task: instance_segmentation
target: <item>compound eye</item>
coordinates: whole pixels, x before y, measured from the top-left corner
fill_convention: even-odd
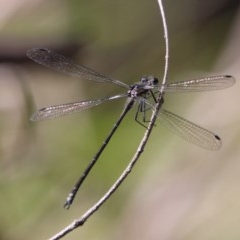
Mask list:
[[[141,83],[147,83],[148,80],[147,77],[142,77],[141,79]]]
[[[159,83],[158,79],[154,77],[152,81],[153,86],[154,85],[157,85]]]
[[[158,79],[152,76],[149,80],[149,82],[152,86],[156,86],[158,83]]]

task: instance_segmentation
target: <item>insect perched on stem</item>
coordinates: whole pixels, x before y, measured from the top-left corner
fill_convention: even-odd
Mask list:
[[[122,113],[104,142],[71,191],[68,196],[64,207],[69,208],[73,201],[81,185],[105,148],[116,130],[127,113],[136,102],[138,105],[135,120],[143,126],[146,121],[145,113],[150,109],[154,110],[155,104],[157,100],[155,96],[159,91],[163,89],[163,92],[181,93],[205,91],[217,90],[232,86],[236,80],[232,76],[226,75],[215,76],[196,79],[161,85],[156,77],[150,76],[142,77],[140,82],[129,86],[121,81],[112,79],[102,75],[88,68],[76,64],[71,60],[61,55],[46,49],[39,49],[35,48],[28,51],[27,56],[34,61],[45,66],[63,73],[76,77],[84,78],[92,81],[108,83],[114,84],[127,90],[123,93],[108,97],[104,97],[96,100],[88,100],[71,103],[57,105],[43,108],[34,113],[30,120],[35,121],[45,120],[63,116],[82,111],[89,108],[99,105],[107,101],[125,97],[128,101]],[[220,148],[221,144],[221,140],[219,136],[175,114],[165,110],[161,106],[158,116],[157,116],[161,123],[183,138],[201,147],[211,150],[216,150]],[[140,112],[143,114],[143,118],[141,122],[138,117]],[[163,97],[161,103],[163,105]],[[150,101],[151,97],[153,101]]]

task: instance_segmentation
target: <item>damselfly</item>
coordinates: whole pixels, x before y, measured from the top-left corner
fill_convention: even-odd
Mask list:
[[[150,109],[154,109],[154,102],[156,102],[155,94],[163,89],[164,92],[181,93],[217,90],[232,86],[236,80],[232,76],[226,75],[214,76],[195,79],[162,85],[159,83],[158,79],[153,76],[148,76],[142,77],[140,82],[132,85],[128,85],[118,80],[115,80],[100,74],[88,68],[76,64],[71,60],[61,55],[46,49],[35,49],[37,48],[28,50],[27,56],[34,61],[45,66],[63,73],[76,77],[84,78],[92,81],[108,83],[114,84],[127,90],[123,93],[108,97],[104,97],[100,99],[82,101],[64,104],[43,108],[34,113],[30,120],[35,121],[45,120],[67,115],[85,110],[103,103],[107,101],[125,97],[129,99],[122,113],[104,142],[68,196],[65,204],[65,208],[69,208],[80,186],[105,148],[126,114],[132,107],[134,103],[138,103],[138,107],[136,113],[135,120],[144,126],[145,116],[146,111]],[[161,108],[157,117],[159,118],[160,122],[181,137],[201,147],[211,150],[216,150],[220,148],[221,144],[221,139],[215,134],[181,117],[162,108]],[[138,118],[139,113],[143,113],[143,119],[141,122]],[[153,101],[148,100],[153,98]]]

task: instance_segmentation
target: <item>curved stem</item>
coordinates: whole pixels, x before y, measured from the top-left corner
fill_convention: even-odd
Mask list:
[[[115,192],[131,171],[138,160],[144,149],[147,143],[153,128],[159,111],[163,103],[164,86],[159,93],[158,99],[154,109],[147,129],[141,141],[137,150],[132,159],[121,175],[111,187],[104,195],[99,201],[90,208],[78,219],[74,221],[68,226],[64,229],[51,238],[49,240],[55,240],[60,239],[64,236],[78,227],[83,225],[89,217],[101,207],[111,196]],[[164,74],[162,82],[163,86],[166,83],[168,71],[169,48],[167,26],[162,1],[158,0],[161,15],[163,24],[165,44],[166,48],[165,59],[165,67]]]

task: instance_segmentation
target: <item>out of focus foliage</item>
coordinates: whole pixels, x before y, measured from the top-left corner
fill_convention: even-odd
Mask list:
[[[85,65],[101,73],[130,84],[138,81],[142,75],[153,74],[161,80],[165,53],[161,19],[156,1],[111,1],[107,0],[95,1],[64,0],[58,1],[30,0],[12,1],[6,4],[6,0],[0,2],[0,151],[0,217],[0,239],[46,239],[76,218],[101,197],[119,175],[134,153],[145,130],[134,121],[134,110],[127,117],[83,186],[70,211],[63,210],[62,206],[69,191],[95,153],[122,110],[125,100],[113,101],[70,117],[38,123],[29,122],[30,115],[39,108],[46,106],[85,99],[93,99],[103,96],[113,95],[123,90],[115,86],[95,83],[62,75],[31,62],[26,56],[27,49],[34,47],[45,47],[64,54],[74,59],[77,63]],[[223,148],[217,152],[208,152],[178,138],[162,128],[160,122],[156,127],[145,151],[132,174],[113,197],[84,227],[69,235],[66,239],[163,239],[224,239],[239,239],[240,194],[239,185],[240,178],[239,153],[239,116],[237,104],[239,102],[238,83],[232,88],[217,92],[185,95],[166,95],[164,107],[219,134],[223,140]],[[239,30],[240,24],[239,1],[196,1],[164,1],[170,37],[170,61],[169,82],[218,74],[227,74],[234,75],[238,82],[240,76],[239,69]]]

